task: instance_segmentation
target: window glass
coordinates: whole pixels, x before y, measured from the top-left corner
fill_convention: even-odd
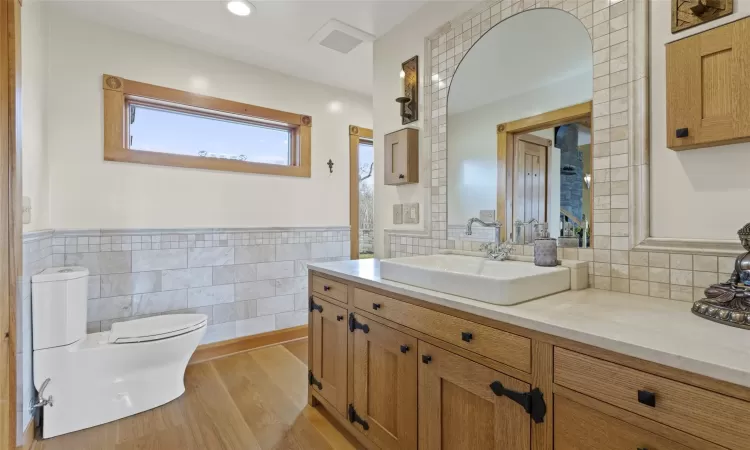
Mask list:
[[[259,163],[282,165],[291,165],[291,131],[285,128],[214,115],[208,115],[190,111],[182,111],[156,105],[146,105],[131,103],[128,108],[130,119],[129,131],[130,139],[129,149],[185,155],[227,159]]]

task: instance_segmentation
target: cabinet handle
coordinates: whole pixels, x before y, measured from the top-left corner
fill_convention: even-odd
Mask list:
[[[344,317],[343,315],[337,315],[337,321],[341,321],[345,318]]]
[[[381,308],[381,304],[379,303],[373,303],[372,306],[373,310],[379,310]]]
[[[348,411],[348,418],[351,423],[358,423],[362,426],[364,430],[369,430],[369,425],[367,421],[366,421],[358,415],[353,405],[354,404],[349,404]]]
[[[461,335],[462,340],[468,343],[469,342],[473,339],[473,334],[470,332],[462,332]]]
[[[689,136],[689,132],[688,128],[680,128],[676,130],[676,137],[679,138],[685,138]]]
[[[313,385],[317,387],[319,389],[317,390],[322,390],[323,386],[321,382],[315,378],[311,370],[308,373],[308,379],[309,385]]]
[[[402,174],[399,174],[399,178],[398,176],[399,179],[403,179],[406,177]]]
[[[422,355],[422,361],[424,364],[428,364],[430,363],[432,359],[431,356],[427,355]]]
[[[323,287],[324,291],[326,291],[326,292],[331,290],[331,286],[325,285]]]
[[[363,324],[357,321],[354,315],[354,313],[350,313],[349,318],[349,328],[350,332],[354,332],[357,329],[361,329],[365,334],[369,333],[369,327],[367,324]]]
[[[515,391],[505,388],[500,381],[494,381],[489,386],[495,395],[500,397],[504,396],[522,406],[531,417],[535,423],[542,423],[546,414],[546,404],[543,398],[543,394],[538,388],[534,388],[532,391],[524,393]]]
[[[407,345],[401,345],[400,348],[401,353],[407,353],[410,349],[411,348]]]
[[[643,447],[638,447],[637,450],[648,450],[647,448]]]
[[[323,306],[315,303],[312,296],[309,299],[309,311],[312,312],[316,310],[320,312],[321,314],[323,311]]]
[[[645,405],[652,407],[656,407],[656,397],[655,393],[643,390],[638,390],[638,402]]]

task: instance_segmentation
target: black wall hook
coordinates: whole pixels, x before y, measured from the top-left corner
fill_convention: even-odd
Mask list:
[[[333,173],[333,169],[334,163],[330,158],[328,162],[327,163],[327,164],[329,167],[330,174],[331,173]]]

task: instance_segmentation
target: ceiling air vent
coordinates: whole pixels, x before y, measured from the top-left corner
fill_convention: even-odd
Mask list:
[[[314,42],[343,54],[347,54],[363,42],[372,42],[376,37],[357,28],[353,27],[335,19],[331,19],[311,37],[310,41]]]

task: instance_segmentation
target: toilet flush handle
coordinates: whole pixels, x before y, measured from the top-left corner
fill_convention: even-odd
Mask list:
[[[30,407],[30,412],[33,416],[34,411],[38,408],[48,405],[51,407],[54,407],[52,395],[45,399],[43,396],[43,394],[51,379],[47,378],[43,383],[38,393],[38,399],[36,403],[32,403]]]

